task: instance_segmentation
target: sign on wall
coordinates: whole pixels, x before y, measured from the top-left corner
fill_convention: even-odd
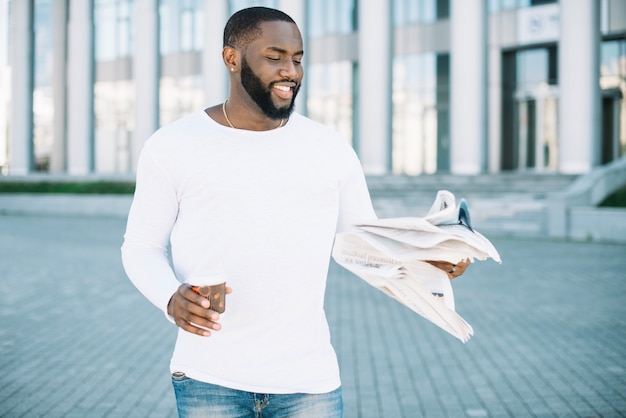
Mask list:
[[[517,16],[517,36],[519,44],[530,44],[548,42],[553,42],[558,40],[560,31],[560,9],[558,4],[550,4],[548,5],[524,8],[518,9]]]

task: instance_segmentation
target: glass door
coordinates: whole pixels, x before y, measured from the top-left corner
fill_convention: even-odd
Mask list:
[[[515,166],[521,170],[527,169],[539,171],[548,170],[556,170],[558,158],[558,138],[557,128],[558,106],[558,92],[556,87],[551,87],[546,84],[542,84],[531,90],[519,90],[515,96],[515,112],[517,129],[515,133],[517,140],[517,145]]]
[[[506,170],[528,170],[541,171],[557,169],[558,155],[558,88],[556,84],[556,47],[551,46],[507,52],[503,56],[503,95],[502,144],[501,169]]]

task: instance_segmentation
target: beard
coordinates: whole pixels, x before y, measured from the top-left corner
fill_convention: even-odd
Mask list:
[[[271,96],[271,91],[274,84],[286,80],[281,80],[273,82],[266,88],[259,77],[254,73],[247,63],[247,60],[243,56],[241,66],[241,72],[240,76],[242,85],[245,90],[252,99],[259,107],[266,116],[274,120],[278,120],[287,119],[293,111],[295,106],[295,100],[300,87],[299,85],[296,85],[293,96],[289,105],[284,107],[277,107],[274,103]]]

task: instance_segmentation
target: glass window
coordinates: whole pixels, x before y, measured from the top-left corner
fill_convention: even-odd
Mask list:
[[[538,6],[553,3],[557,3],[557,0],[489,0],[489,12],[497,12],[503,10],[518,8],[533,6]]]
[[[521,89],[534,87],[543,82],[547,83],[548,67],[548,55],[545,49],[535,49],[531,50],[520,52],[517,59],[517,76],[516,85]]]
[[[52,0],[36,0],[34,4],[34,77],[33,106],[33,146],[35,166],[35,171],[48,171],[51,157],[54,137],[54,110],[52,88],[53,48],[52,42],[53,38],[52,29]]]
[[[402,26],[417,23],[430,23],[441,19],[445,19],[449,17],[449,0],[395,0],[393,3],[393,20],[395,26]]]
[[[105,0],[96,0],[95,5],[94,17],[95,27],[95,52],[96,60],[102,61],[114,59],[117,55],[115,38],[116,34],[116,3]]]
[[[530,0],[530,6],[537,6],[547,4],[555,3],[558,1],[556,0]]]
[[[201,74],[192,75],[166,76],[161,78],[160,85],[160,116],[159,114],[160,125],[164,125],[176,120],[185,115],[201,109],[204,103],[204,99],[203,82]]]
[[[601,57],[600,72],[602,89],[619,87],[626,79],[626,39],[619,39],[615,40],[606,41],[601,44]]]
[[[94,140],[95,172],[100,173],[126,173],[131,171],[131,141],[134,128],[135,83],[131,76],[132,72],[133,32],[134,22],[133,18],[134,0],[96,0],[94,4],[95,42],[94,54],[96,59],[94,94]]]
[[[392,167],[393,173],[414,175],[448,170],[449,166],[449,122],[449,58],[447,54],[438,55],[431,53],[396,57],[393,64]]]
[[[503,10],[513,9],[518,7],[518,1],[528,1],[526,0],[489,0],[489,4],[488,6],[490,12],[497,12]]]
[[[600,59],[600,85],[602,89],[602,163],[607,163],[626,154],[626,39],[607,40],[601,44]]]
[[[202,52],[203,40],[204,0],[161,0],[160,13],[161,41],[160,45],[161,63],[161,75],[159,92],[160,96],[159,101],[160,111],[159,118],[161,126],[177,119],[202,107],[204,98],[202,71]]]
[[[517,54],[516,88],[515,95],[515,113],[517,128],[515,133],[518,143],[518,169],[557,170],[558,142],[558,100],[557,91],[551,86],[551,82],[555,83],[556,47],[521,50]]]
[[[132,55],[133,35],[133,15],[132,11],[134,6],[134,0],[95,0],[94,9],[95,35],[95,55],[97,61],[103,61],[112,60],[121,57],[128,57]]]
[[[230,0],[230,14],[234,13],[238,10],[244,9],[247,7],[262,6],[267,7],[271,7],[276,8],[276,0]]]
[[[9,56],[10,46],[9,42],[10,36],[10,0],[0,0],[0,68],[5,68],[9,63]]]
[[[10,40],[9,0],[0,0],[0,174],[4,174],[7,168],[8,156],[8,143],[9,121],[11,97],[11,73],[9,63]]]
[[[308,6],[308,29],[311,37],[316,37],[334,34],[348,34],[356,30],[356,7],[355,0],[318,0],[307,2]]]
[[[203,47],[203,40],[204,0],[187,0],[183,1],[175,0],[161,0],[159,9],[160,23],[160,46],[162,55],[184,51],[201,51]]]
[[[556,59],[557,51],[556,46],[552,46],[503,53],[503,58],[502,155],[502,170],[556,170],[558,162],[558,99]]]
[[[353,132],[353,64],[349,61],[343,61],[326,64],[313,64],[309,66],[306,76],[309,88],[307,102],[308,116],[317,121],[336,129],[346,138],[352,142]]]
[[[129,79],[97,81],[94,87],[94,104],[95,122],[94,137],[95,171],[99,173],[126,173],[131,171],[131,141],[134,128],[135,99],[134,81]]]

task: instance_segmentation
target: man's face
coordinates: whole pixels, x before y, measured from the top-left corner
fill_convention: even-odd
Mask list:
[[[290,103],[281,107],[275,103],[272,97],[273,90],[278,82],[288,81],[286,80],[271,81],[268,86],[264,84],[260,77],[257,76],[250,67],[244,56],[241,63],[241,81],[242,85],[248,94],[259,107],[267,117],[276,120],[287,119],[293,111],[295,104],[295,99],[300,87],[299,83],[294,87]]]
[[[301,62],[303,53],[300,34],[296,26],[289,22],[262,22],[262,35],[257,39],[248,45],[242,57],[240,77],[242,86],[247,93],[267,117],[276,120],[287,119],[294,109],[295,101],[303,74]]]

